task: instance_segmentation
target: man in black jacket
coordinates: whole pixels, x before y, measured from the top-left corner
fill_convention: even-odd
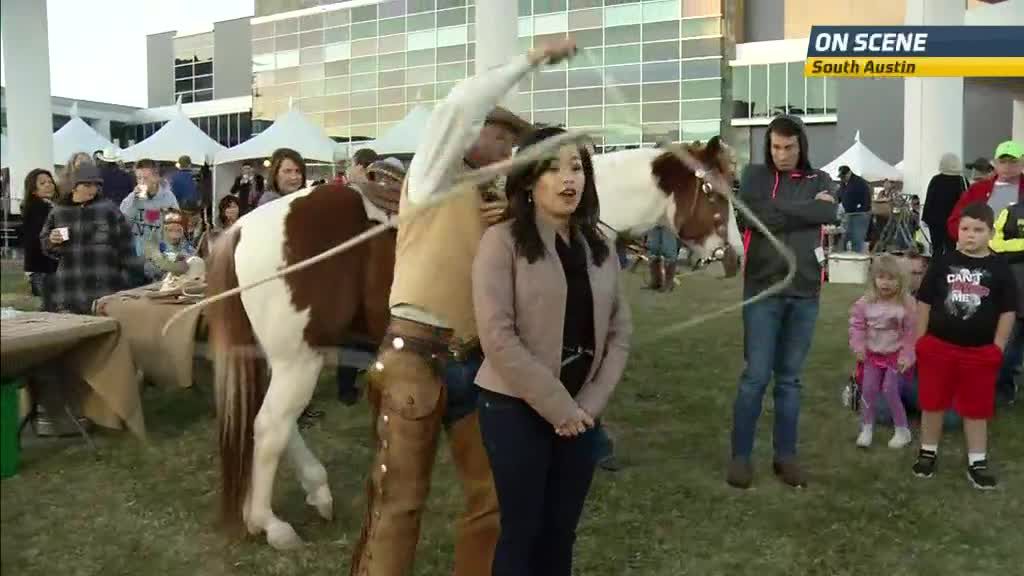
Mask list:
[[[800,406],[800,375],[812,341],[818,310],[821,266],[824,259],[821,244],[822,226],[836,222],[838,207],[829,190],[830,179],[824,172],[812,169],[808,159],[808,143],[802,123],[791,116],[779,116],[771,122],[765,137],[765,159],[763,165],[749,164],[741,178],[740,197],[775,236],[792,251],[796,259],[796,272],[792,282],[780,292],[743,308],[745,369],[740,379],[735,403],[732,433],[732,458],[726,482],[737,488],[749,488],[753,478],[752,455],[757,423],[768,384],[774,374],[774,470],[783,482],[794,487],[803,487],[807,483],[797,459],[797,435]],[[788,270],[786,260],[759,230],[748,226],[744,275],[744,298],[755,296],[785,278]]]
[[[853,173],[849,166],[840,166],[839,173],[841,184],[839,194],[845,213],[844,222],[845,231],[840,244],[841,248],[845,251],[848,241],[853,252],[864,253],[866,247],[865,243],[871,218],[871,211],[872,195],[871,188],[865,179],[858,175]]]

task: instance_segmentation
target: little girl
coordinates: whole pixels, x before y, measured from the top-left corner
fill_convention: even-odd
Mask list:
[[[880,390],[884,396],[893,416],[895,432],[888,446],[892,448],[902,448],[911,441],[906,412],[900,396],[900,377],[914,364],[914,349],[916,337],[914,312],[915,304],[909,293],[909,279],[903,263],[893,255],[883,254],[873,260],[866,294],[852,306],[849,327],[850,347],[863,367],[862,392],[862,427],[856,441],[858,447],[866,448],[871,445]]]

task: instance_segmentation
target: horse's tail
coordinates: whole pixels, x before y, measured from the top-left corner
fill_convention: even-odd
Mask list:
[[[219,447],[222,482],[221,505],[222,519],[227,527],[241,528],[243,516],[242,511],[250,485],[253,455],[255,417],[262,403],[266,388],[267,365],[256,340],[254,332],[240,296],[236,295],[209,306],[208,312],[211,345],[215,367],[215,391],[218,421]],[[236,225],[223,234],[211,248],[210,264],[207,273],[209,295],[215,295],[239,287],[239,282],[235,267],[235,252],[242,232]]]

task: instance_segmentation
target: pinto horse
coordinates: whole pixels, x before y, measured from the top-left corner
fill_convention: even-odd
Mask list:
[[[324,352],[356,333],[379,343],[389,320],[388,300],[394,265],[395,233],[388,231],[314,266],[259,285],[211,305],[209,320],[215,365],[222,482],[222,512],[226,521],[237,528],[243,523],[251,534],[265,532],[268,543],[279,550],[295,547],[302,542],[291,526],[274,515],[271,506],[273,483],[281,452],[289,454],[306,494],[306,500],[325,520],[333,517],[333,500],[325,469],[303,442],[296,420],[311,398],[324,362]],[[371,206],[352,188],[328,184],[297,192],[248,213],[217,240],[211,252],[208,281],[211,296],[270,277],[281,269],[319,254],[368,230],[373,224]],[[725,245],[728,202],[716,196],[671,150],[631,150],[595,157],[597,187],[606,217],[617,230],[642,229],[668,220],[684,240],[710,251]],[[705,147],[687,149],[708,170],[726,172],[728,163],[715,139]]]

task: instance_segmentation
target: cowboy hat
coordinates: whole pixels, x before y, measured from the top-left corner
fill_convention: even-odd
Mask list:
[[[485,119],[485,123],[492,123],[499,124],[508,128],[520,138],[524,136],[533,130],[533,126],[528,122],[524,120],[514,113],[504,107],[495,106]]]
[[[97,156],[98,159],[104,162],[114,163],[118,161],[119,157],[115,148],[111,147],[107,147],[100,152]]]

